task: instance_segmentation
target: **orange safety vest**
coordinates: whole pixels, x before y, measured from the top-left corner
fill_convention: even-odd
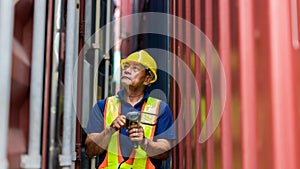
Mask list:
[[[155,167],[147,156],[146,152],[139,147],[137,149],[133,149],[128,160],[126,162],[122,163],[124,161],[123,157],[121,153],[119,141],[119,132],[115,132],[112,136],[109,143],[106,155],[104,160],[98,168],[99,169],[117,169],[121,163],[120,169],[155,169]],[[119,100],[117,96],[113,96],[106,99],[106,103],[104,113],[104,129],[106,126],[110,126],[114,119],[120,115],[121,115],[121,105]],[[161,101],[155,98],[149,97],[142,107],[142,112],[146,112],[158,115],[159,106]],[[144,136],[149,139],[154,138],[155,126],[140,124],[144,130]],[[142,121],[152,124],[156,123],[157,118],[153,116],[148,116],[142,113],[141,115]]]

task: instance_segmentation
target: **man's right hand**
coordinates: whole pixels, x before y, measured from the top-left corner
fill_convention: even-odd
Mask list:
[[[122,115],[119,116],[114,120],[110,126],[116,131],[120,130],[126,126],[126,116]]]

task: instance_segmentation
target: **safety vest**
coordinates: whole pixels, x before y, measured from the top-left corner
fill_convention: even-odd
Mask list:
[[[137,149],[133,149],[130,155],[128,160],[124,161],[119,144],[119,132],[115,132],[111,137],[108,147],[106,155],[104,160],[98,168],[99,169],[105,168],[106,169],[117,169],[121,163],[120,169],[155,169],[155,167],[147,156],[146,152],[139,147]],[[113,96],[106,99],[106,103],[104,113],[104,129],[106,126],[110,126],[114,119],[120,115],[121,115],[121,105],[119,100],[117,96]],[[146,112],[158,115],[159,107],[161,101],[155,98],[149,97],[144,103],[142,107],[142,112]],[[153,138],[155,130],[155,125],[153,126],[148,125],[140,124],[144,130],[144,136],[149,139]],[[157,119],[155,116],[148,116],[142,113],[141,116],[143,122],[146,122],[151,124],[155,124]]]

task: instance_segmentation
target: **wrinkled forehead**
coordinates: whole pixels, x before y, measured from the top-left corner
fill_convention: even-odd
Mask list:
[[[142,64],[138,62],[131,61],[128,61],[124,62],[124,65],[131,66],[135,66],[139,67],[143,69],[146,69],[146,67]]]

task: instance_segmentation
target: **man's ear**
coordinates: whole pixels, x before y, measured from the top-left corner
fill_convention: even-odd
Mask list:
[[[148,86],[150,83],[152,79],[152,76],[150,75],[146,75],[145,79],[143,84],[146,86]]]

